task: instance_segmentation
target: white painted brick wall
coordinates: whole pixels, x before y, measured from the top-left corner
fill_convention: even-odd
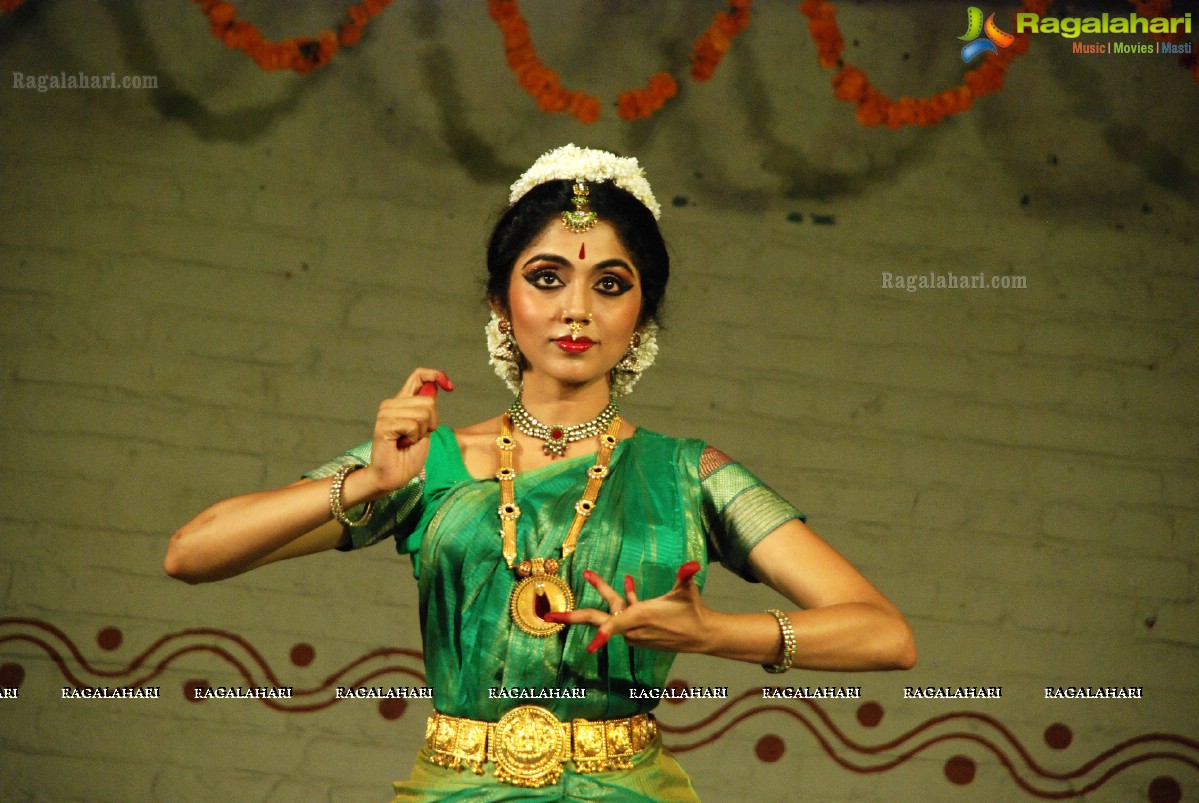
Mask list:
[[[676,265],[661,359],[626,406],[637,423],[674,434],[701,436],[744,461],[809,514],[811,522],[902,607],[916,628],[922,663],[907,675],[808,673],[787,683],[860,685],[886,712],[875,729],[857,722],[858,700],[822,706],[850,739],[880,745],[943,713],[973,709],[995,716],[1044,767],[1066,773],[1119,742],[1152,732],[1199,735],[1199,350],[1198,93],[1169,59],[1082,59],[1045,40],[1012,68],[1004,91],[932,131],[863,130],[833,97],[793,4],[764,3],[710,84],[690,85],[653,120],[631,125],[606,117],[592,129],[538,113],[504,69],[500,37],[482,9],[462,4],[395,4],[328,69],[306,78],[263,73],[213,39],[195,8],[30,1],[29,10],[0,18],[0,613],[54,625],[95,669],[120,672],[160,637],[198,627],[229,631],[249,641],[286,683],[309,688],[376,647],[419,647],[411,570],[387,545],[357,556],[322,555],[198,589],[165,578],[160,563],[169,533],[214,499],[286,481],[368,435],[375,408],[417,363],[446,368],[460,389],[442,400],[444,421],[464,425],[507,403],[482,354],[480,282],[487,229],[510,181],[539,153],[566,140],[617,148],[640,156],[659,195]],[[241,683],[226,661],[208,652],[178,656],[158,678],[161,701],[75,702],[55,698],[65,680],[43,646],[15,638],[0,642],[0,661],[25,669],[19,700],[0,700],[0,798],[20,800],[385,800],[390,779],[407,775],[427,708],[416,702],[395,722],[358,700],[310,714],[282,714],[253,703],[184,703],[184,682]],[[963,741],[932,747],[894,771],[861,775],[840,768],[796,721],[774,712],[741,723],[714,745],[680,755],[706,800],[1025,800],[992,753]],[[681,59],[717,6],[656,0],[654,10],[614,7],[561,17],[554,3],[524,3],[543,55],[568,85],[609,97]],[[957,81],[961,6],[840,5],[850,55],[888,92],[926,94]],[[9,88],[10,73],[157,72],[166,89],[147,92],[28,92]],[[1145,801],[1151,780],[1169,775],[1193,798],[1199,774],[1180,762],[1156,759],[1125,770],[1085,799]],[[883,288],[882,275],[976,274],[1027,276],[1028,290],[908,291]],[[764,684],[758,668],[683,655],[675,676],[739,692]],[[338,14],[246,3],[241,11],[278,37],[315,29]],[[774,604],[771,594],[714,570],[707,593],[713,607],[750,611]],[[1144,685],[1145,699],[1133,702],[1044,701],[1045,685]],[[1004,699],[988,702],[902,700],[904,685],[1003,685]],[[975,759],[979,774],[969,787],[947,783],[943,765],[956,752]],[[782,761],[763,765],[753,755],[759,737],[774,733],[787,743]],[[1064,752],[1047,748],[1042,734],[1055,721],[1070,725],[1075,741]],[[297,668],[287,658],[297,642],[315,646],[314,663]],[[676,726],[699,720],[699,705],[663,711]],[[97,634],[115,625],[124,640],[108,652]]]

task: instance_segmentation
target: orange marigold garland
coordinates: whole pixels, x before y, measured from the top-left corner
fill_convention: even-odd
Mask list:
[[[208,19],[212,33],[224,42],[227,47],[239,49],[251,57],[261,69],[268,71],[288,69],[305,74],[328,64],[341,46],[352,46],[358,42],[367,23],[382,12],[393,0],[366,0],[349,8],[347,14],[349,20],[335,32],[327,29],[311,37],[295,37],[276,42],[266,39],[254,24],[237,18],[237,9],[230,3],[219,0],[194,0]]]
[[[896,102],[873,86],[865,72],[843,60],[844,41],[836,21],[836,8],[826,0],[803,0],[799,7],[800,12],[809,19],[809,31],[817,50],[819,62],[823,68],[838,70],[832,81],[836,99],[855,104],[857,121],[865,125],[885,125],[894,129],[907,125],[933,125],[948,115],[960,113],[970,108],[974,100],[999,90],[1003,84],[1008,66],[1029,49],[1028,33],[1017,33],[1012,45],[999,52],[986,55],[981,65],[965,73],[962,84],[927,98],[902,97]],[[1169,14],[1172,0],[1131,0],[1140,16],[1150,19]],[[1021,11],[1044,16],[1053,0],[1024,0]],[[1180,56],[1181,65],[1191,72],[1199,84],[1199,59],[1192,53]],[[1179,39],[1177,35],[1151,35],[1154,39]]]
[[[705,82],[711,78],[730,47],[733,39],[747,27],[750,21],[750,7],[753,0],[729,0],[730,11],[718,13],[709,27],[697,39],[693,46],[690,57],[692,78],[698,82]]]
[[[544,65],[537,56],[527,23],[520,12],[517,0],[488,0],[489,14],[496,22],[503,36],[507,63],[517,76],[520,86],[532,96],[542,110],[549,112],[568,112],[582,123],[589,124],[594,122],[600,117],[600,105],[598,99],[585,93],[567,90],[561,84],[557,73]]]
[[[864,125],[886,125],[894,130],[906,125],[934,125],[948,115],[960,113],[969,109],[975,99],[997,91],[1003,85],[1007,68],[1013,60],[1028,51],[1029,34],[1017,34],[1013,44],[1000,52],[988,54],[980,66],[967,72],[961,85],[947,89],[934,96],[923,98],[902,97],[896,101],[885,95],[872,84],[864,71],[842,60],[844,41],[836,21],[836,8],[825,0],[803,0],[799,7],[800,12],[809,19],[809,31],[817,50],[821,67],[838,70],[832,81],[837,99],[854,104],[858,121]],[[1044,14],[1053,0],[1024,0],[1022,11]]]
[[[650,77],[648,87],[619,93],[617,104],[617,113],[622,119],[631,120],[649,116],[658,110],[668,100],[676,95],[678,88],[675,79],[667,72],[660,72]]]
[[[527,22],[519,10],[518,0],[488,0],[489,13],[503,34],[507,63],[516,74],[520,84],[534,99],[543,110],[552,112],[567,111],[587,125],[594,122],[600,117],[600,103],[593,95],[563,89],[556,72],[546,67],[537,56]],[[696,41],[689,58],[692,78],[698,82],[708,81],[727,52],[733,38],[749,25],[751,0],[729,0],[729,11],[718,13],[711,24]],[[677,80],[668,72],[662,71],[651,76],[646,87],[618,93],[617,112],[622,119],[633,120],[650,116],[678,93]]]

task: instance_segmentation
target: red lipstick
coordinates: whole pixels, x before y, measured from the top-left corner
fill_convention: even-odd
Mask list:
[[[556,340],[555,343],[563,350],[572,354],[581,354],[593,346],[595,342],[587,338],[583,337],[576,339],[572,339],[569,335]]]

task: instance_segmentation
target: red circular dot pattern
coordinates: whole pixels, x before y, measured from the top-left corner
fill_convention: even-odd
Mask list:
[[[22,684],[25,677],[25,672],[22,666],[16,663],[5,663],[0,666],[0,687],[5,688],[19,688]]]
[[[680,679],[669,680],[665,688],[675,693],[682,693],[687,691],[691,688],[689,683]],[[670,698],[665,701],[676,706],[685,702],[685,698]]]
[[[871,701],[863,704],[857,709],[856,716],[858,721],[862,726],[871,728],[876,726],[882,721],[884,714],[884,709],[878,702]]]
[[[203,698],[196,698],[196,690],[207,690],[210,686],[207,680],[201,679],[192,679],[184,683],[182,689],[185,698],[188,702],[197,703],[203,702]]]
[[[1067,748],[1072,743],[1073,735],[1071,729],[1067,726],[1061,723],[1054,723],[1047,728],[1044,734],[1044,739],[1047,745],[1054,749],[1061,750]]]
[[[777,761],[784,755],[786,747],[783,739],[771,733],[760,738],[755,745],[755,754],[758,759],[765,763],[773,763]]]
[[[118,649],[123,641],[123,635],[120,629],[113,627],[108,627],[101,630],[97,636],[97,643],[100,648],[106,651],[112,651]]]
[[[944,769],[945,776],[951,783],[961,786],[970,784],[974,779],[976,772],[976,765],[973,759],[963,755],[957,755],[950,758],[945,764]]]
[[[380,714],[384,719],[389,721],[398,719],[403,716],[407,708],[407,704],[405,700],[396,698],[397,699],[387,699],[380,701],[378,708]]]
[[[1148,788],[1148,799],[1150,803],[1179,803],[1182,798],[1182,791],[1181,786],[1174,778],[1167,776],[1160,776],[1152,780]]]
[[[315,650],[313,646],[307,643],[298,643],[291,648],[289,657],[294,666],[305,667],[311,664],[315,657]]]

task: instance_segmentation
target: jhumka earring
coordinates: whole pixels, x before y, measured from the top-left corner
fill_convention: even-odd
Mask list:
[[[487,338],[489,361],[496,373],[505,383],[514,394],[518,394],[521,386],[521,354],[512,333],[511,323],[507,318],[502,318],[493,310],[485,330]]]
[[[642,336],[640,332],[634,332],[630,342],[630,346],[616,366],[616,370],[626,372],[631,372],[640,373],[640,367],[638,361],[637,349],[641,346]]]
[[[580,180],[576,180],[573,185],[573,196],[571,200],[575,207],[573,211],[563,212],[561,218],[567,229],[574,233],[584,233],[593,227],[597,219],[596,213],[589,208],[589,190],[587,184]]]
[[[658,352],[657,335],[658,327],[653,321],[649,321],[638,331],[633,334],[628,350],[612,370],[612,393],[614,397],[624,395],[630,392],[642,373],[653,364]]]

